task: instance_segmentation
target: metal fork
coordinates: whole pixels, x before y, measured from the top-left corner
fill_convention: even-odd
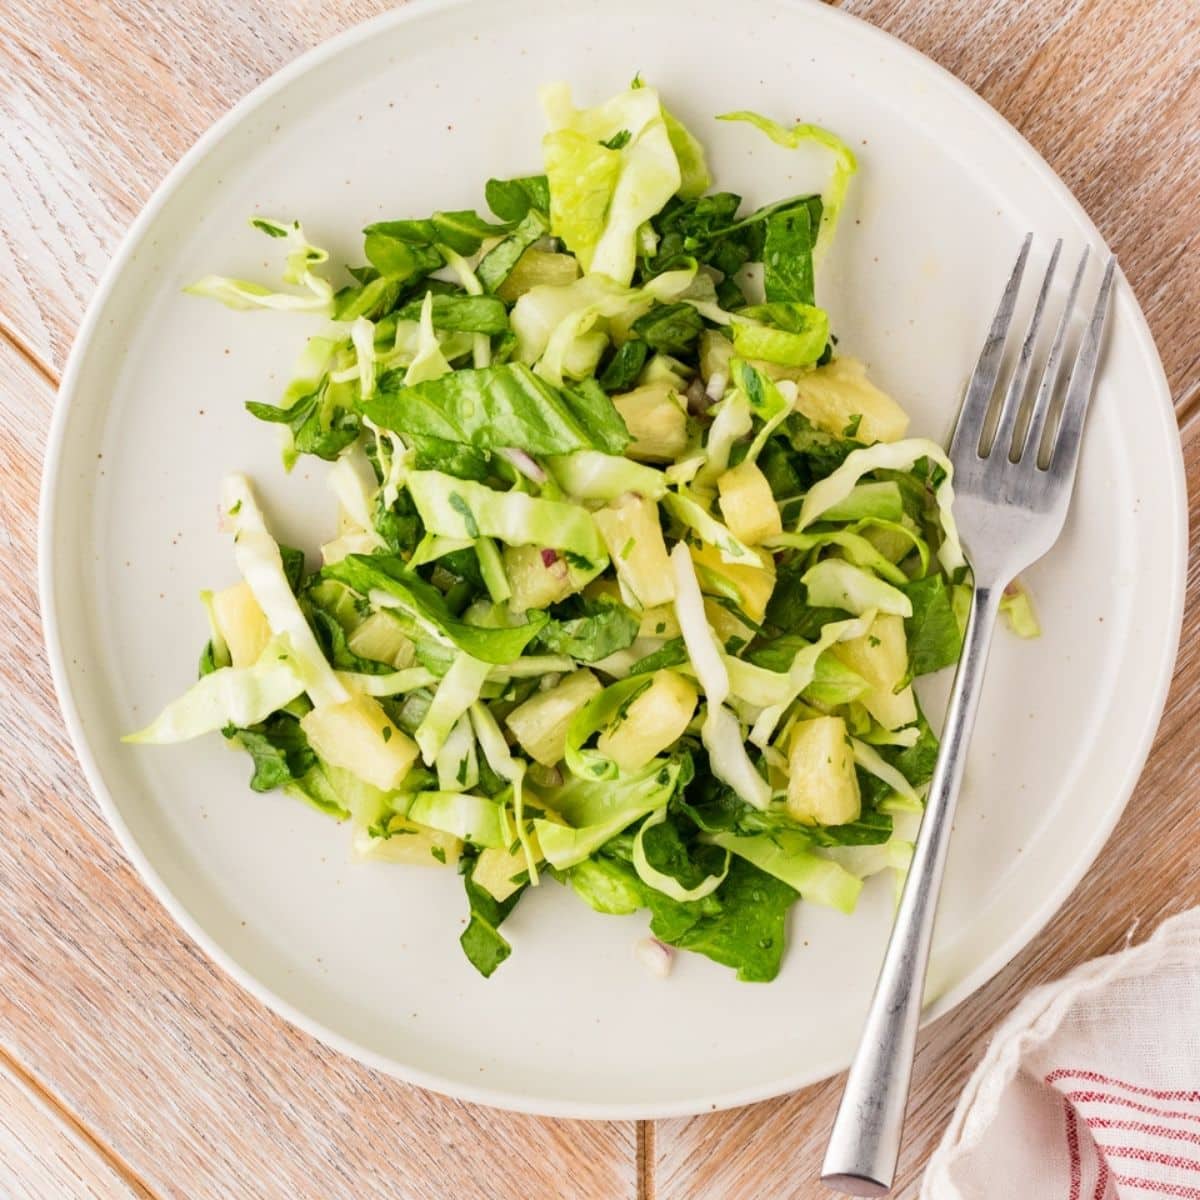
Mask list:
[[[835,1190],[854,1196],[880,1196],[891,1190],[898,1156],[922,1003],[926,967],[955,807],[982,687],[984,667],[1004,587],[1051,548],[1063,528],[1074,482],[1085,418],[1099,359],[1115,263],[1110,257],[1060,404],[1055,404],[1060,368],[1088,257],[1086,250],[1079,264],[1032,403],[1026,397],[1039,330],[1063,242],[1056,242],[1008,385],[999,401],[993,400],[1033,234],[1025,238],[969,384],[949,450],[954,469],[955,512],[973,575],[973,598],[920,833],[856,1056],[851,1066],[822,1167],[822,1180]]]

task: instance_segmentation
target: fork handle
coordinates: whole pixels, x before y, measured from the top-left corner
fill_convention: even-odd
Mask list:
[[[926,968],[954,812],[981,691],[984,670],[1003,588],[975,586],[962,651],[951,694],[941,745],[916,846],[859,1045],[849,1073],[822,1167],[822,1181],[834,1189],[853,1196],[880,1196],[891,1190],[898,1157],[921,1011]]]

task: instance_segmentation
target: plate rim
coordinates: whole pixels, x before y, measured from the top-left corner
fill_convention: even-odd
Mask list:
[[[58,486],[69,415],[75,407],[83,363],[112,293],[161,210],[198,164],[226,135],[274,95],[330,59],[348,51],[377,32],[447,10],[482,5],[480,0],[414,0],[358,23],[312,47],[262,81],[210,125],[166,174],[123,235],[85,310],[63,370],[48,431],[39,494],[37,537],[37,581],[44,640],[57,700],[76,755],[94,799],[139,875],[176,924],[235,982],[269,1010],[327,1046],[387,1075],[446,1096],[506,1110],[551,1117],[598,1120],[663,1119],[733,1108],[787,1094],[835,1074],[794,1071],[762,1083],[694,1098],[650,1103],[550,1099],[439,1076],[377,1053],[326,1026],[274,992],[228,953],[176,897],[143,850],[116,805],[94,755],[70,686],[60,632],[52,538],[59,519]],[[1167,480],[1179,529],[1173,549],[1173,582],[1167,632],[1155,670],[1154,700],[1147,708],[1135,749],[1112,793],[1118,798],[1084,847],[1078,871],[1065,874],[1037,908],[971,972],[922,1011],[922,1027],[940,1018],[990,981],[1048,925],[1091,868],[1124,811],[1140,777],[1161,722],[1179,648],[1185,600],[1189,541],[1187,492],[1181,440],[1175,425]],[[804,13],[808,19],[855,26],[857,35],[897,55],[908,67],[949,88],[981,120],[1010,142],[1037,175],[1066,202],[1092,243],[1109,249],[1083,206],[1040,154],[1004,116],[951,72],[903,40],[857,16],[812,0],[774,0],[780,7]],[[1151,366],[1151,384],[1163,417],[1175,409],[1162,361],[1136,295],[1120,269],[1115,303],[1125,307],[1132,337]]]

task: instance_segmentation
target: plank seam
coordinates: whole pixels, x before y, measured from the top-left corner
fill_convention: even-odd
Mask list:
[[[1200,381],[1184,391],[1176,405],[1176,413],[1181,435],[1185,441],[1194,434],[1197,427],[1196,419],[1200,412]]]
[[[656,1121],[638,1121],[637,1126],[636,1153],[637,1195],[638,1200],[656,1200]]]
[[[152,1190],[120,1154],[94,1134],[66,1105],[21,1064],[14,1054],[0,1045],[0,1068],[24,1088],[61,1123],[68,1135],[83,1143],[101,1157],[109,1167],[127,1183],[138,1200],[159,1200],[158,1194]]]
[[[0,340],[6,343],[23,359],[27,362],[34,371],[47,381],[53,390],[57,392],[60,381],[58,372],[27,344],[11,325],[0,314]]]

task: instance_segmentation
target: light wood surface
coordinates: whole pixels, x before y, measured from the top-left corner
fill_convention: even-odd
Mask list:
[[[839,1081],[739,1111],[642,1127],[546,1121],[497,1113],[407,1088],[330,1051],[290,1028],[236,988],[178,931],[129,866],[87,792],[60,724],[42,651],[33,579],[35,512],[40,460],[57,377],[88,298],[120,235],[171,164],[222,111],[299,52],[388,5],[377,0],[344,3],[177,0],[173,3],[12,0],[0,7],[0,527],[0,821],[0,1195],[7,1197],[441,1197],[726,1200],[824,1196],[815,1177]],[[1200,285],[1200,25],[1192,0],[1038,0],[847,0],[843,7],[901,36],[965,80],[1010,119],[1072,187],[1119,255],[1159,343],[1184,425],[1190,477],[1200,473]],[[992,983],[925,1033],[920,1051],[901,1195],[916,1196],[915,1180],[992,1028],[1027,988],[1121,942],[1136,919],[1140,937],[1170,912],[1200,901],[1191,787],[1200,772],[1200,740],[1190,723],[1200,678],[1200,574],[1193,568],[1181,661],[1163,729],[1135,798],[1096,868],[1040,938]]]

